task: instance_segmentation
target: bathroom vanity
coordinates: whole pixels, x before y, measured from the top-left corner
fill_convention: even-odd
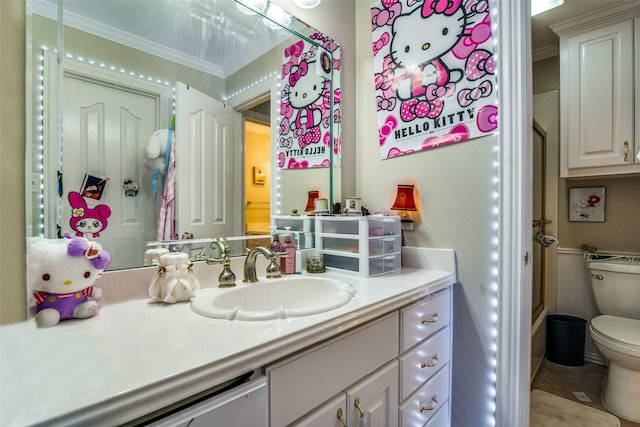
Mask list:
[[[0,405],[0,424],[4,426],[45,425],[134,425],[153,422],[157,425],[205,425],[230,419],[237,425],[326,425],[325,420],[357,426],[362,420],[370,425],[450,425],[451,288],[456,281],[454,251],[408,248],[403,251],[403,268],[398,273],[370,278],[333,272],[324,275],[350,282],[358,292],[350,302],[334,310],[308,316],[264,321],[249,321],[213,319],[193,313],[189,303],[162,305],[145,298],[103,306],[97,318],[65,322],[52,328],[38,329],[33,320],[0,328],[2,381]],[[239,286],[265,286],[260,283]]]

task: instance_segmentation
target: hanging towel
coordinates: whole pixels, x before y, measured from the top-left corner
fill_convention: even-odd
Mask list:
[[[169,132],[170,142],[170,149],[168,153],[167,171],[160,210],[157,231],[157,240],[172,240],[176,238],[175,231],[175,195],[176,173],[176,147],[175,134],[172,127]]]

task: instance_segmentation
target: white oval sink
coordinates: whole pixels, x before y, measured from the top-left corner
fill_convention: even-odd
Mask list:
[[[339,280],[327,278],[302,276],[297,275],[273,279],[263,279],[253,284],[244,284],[232,289],[213,288],[200,290],[191,303],[192,310],[201,315],[214,318],[234,320],[269,320],[305,316],[329,311],[347,304],[357,293],[351,284]]]

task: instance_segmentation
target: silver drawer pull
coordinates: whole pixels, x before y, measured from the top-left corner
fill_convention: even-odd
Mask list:
[[[430,406],[426,407],[422,405],[420,405],[420,411],[421,413],[425,411],[432,411],[436,408],[437,402],[438,404],[436,395],[433,395],[432,398],[432,402]]]
[[[431,319],[427,319],[423,318],[421,321],[422,324],[429,323],[434,323],[438,321],[439,320],[438,315],[438,313],[434,313]]]
[[[422,369],[423,368],[428,367],[433,367],[437,364],[439,359],[437,354],[434,354],[432,357],[432,362],[428,363],[424,361],[422,361],[420,365]]]

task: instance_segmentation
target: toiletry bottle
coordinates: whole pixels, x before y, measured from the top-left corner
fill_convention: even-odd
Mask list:
[[[286,257],[281,259],[281,273],[286,274],[294,274],[296,270],[296,245],[292,242],[291,235],[287,234],[284,238],[284,243],[282,243],[282,251],[286,253]]]
[[[272,239],[272,241],[270,245],[270,250],[275,253],[278,253],[282,251],[281,243],[280,243],[278,234],[274,232]]]
[[[296,245],[295,256],[295,274],[301,274],[302,272],[303,265],[302,258],[302,251],[300,250],[299,237],[299,233],[295,233],[298,238],[295,244],[294,242],[295,247]]]

